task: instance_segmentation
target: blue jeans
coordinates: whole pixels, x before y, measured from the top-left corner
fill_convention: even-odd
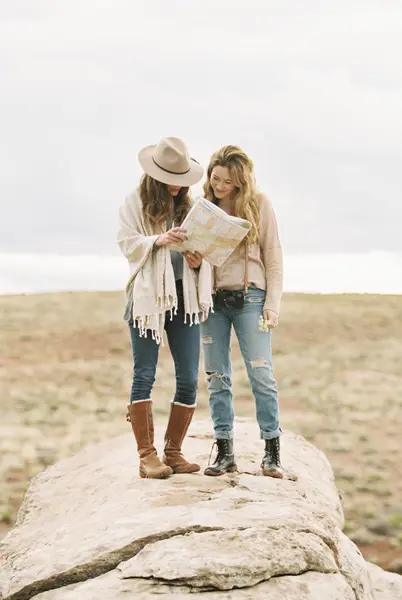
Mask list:
[[[175,364],[176,384],[176,391],[173,402],[189,405],[195,405],[197,392],[200,349],[200,325],[189,325],[184,323],[184,305],[181,281],[177,281],[178,309],[172,320],[168,312],[165,321],[165,328],[171,353]],[[130,323],[130,333],[133,352],[134,366],[134,373],[130,399],[131,403],[140,400],[150,399],[155,378],[159,352],[159,345],[153,340],[149,330],[146,337],[140,337],[138,328],[134,328]]]
[[[265,290],[250,288],[243,309],[224,308],[215,310],[201,326],[205,369],[207,376],[211,415],[216,439],[232,439],[233,435],[234,414],[232,396],[232,372],[230,356],[230,343],[232,324],[237,336],[256,404],[256,415],[260,430],[261,439],[271,439],[280,435],[278,397],[272,364],[271,332],[259,332],[259,319],[262,313],[265,299]]]

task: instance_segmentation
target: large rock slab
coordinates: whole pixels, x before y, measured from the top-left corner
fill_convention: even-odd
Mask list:
[[[373,564],[368,564],[375,600],[402,600],[402,576],[394,573],[390,573]]]
[[[343,577],[338,574],[326,574],[314,572],[308,572],[298,576],[287,576],[274,578],[250,588],[235,589],[230,591],[216,591],[200,590],[194,594],[194,589],[184,586],[171,586],[143,580],[129,579],[120,579],[117,571],[113,571],[107,574],[92,580],[36,595],[34,600],[154,600],[156,596],[162,600],[164,596],[173,600],[188,600],[195,597],[199,597],[205,600],[328,600],[355,600],[355,595]],[[391,597],[386,600],[395,600]]]
[[[332,530],[332,537],[328,537],[328,529],[324,531],[313,527],[307,532],[293,523],[288,523],[277,529],[265,527],[219,531],[181,536],[150,544],[131,559],[120,564],[118,568],[124,578],[151,579],[155,581],[171,584],[184,584],[191,588],[211,588],[225,590],[237,588],[250,587],[262,581],[267,581],[274,577],[299,574],[309,571],[321,573],[340,573],[354,595],[355,600],[369,600],[373,599],[371,578],[365,561],[357,547],[338,529]]]
[[[204,598],[281,598],[347,600],[376,600],[367,566],[357,548],[342,534],[343,514],[332,471],[325,456],[299,436],[286,432],[282,439],[283,462],[292,475],[281,481],[258,476],[262,445],[255,422],[243,419],[236,423],[236,450],[240,473],[219,478],[209,478],[199,474],[174,476],[164,481],[139,479],[134,440],[131,435],[119,437],[86,449],[46,470],[32,481],[21,508],[16,526],[0,545],[0,599],[23,600],[31,598],[117,598],[124,594],[125,599],[170,594],[176,598],[202,593]],[[185,453],[205,466],[212,442],[209,422],[193,423],[185,445]],[[162,448],[164,429],[157,429],[158,448]]]
[[[307,571],[316,571],[324,573],[333,573],[339,571],[333,552],[318,535],[284,527],[280,529],[258,528],[253,527],[243,530],[233,529],[202,533],[193,533],[150,544],[132,559],[123,563],[119,567],[124,577],[151,578],[166,581],[176,581],[200,588],[211,587],[222,590],[253,586],[260,582],[279,575],[297,575]]]
[[[325,574],[311,571],[297,576],[285,576],[274,578],[250,588],[235,589],[230,591],[216,591],[200,590],[195,595],[206,600],[347,600],[355,600],[356,596],[344,577],[339,574]],[[166,596],[176,600],[187,600],[190,593],[194,597],[194,589],[184,586],[173,586],[143,579],[121,579],[121,575],[117,569],[99,577],[82,583],[72,585],[35,596],[35,600],[100,600],[138,600],[152,600],[156,597]],[[374,565],[368,564],[368,569],[372,578],[373,584],[374,600],[402,600],[402,577],[396,574],[386,572]]]

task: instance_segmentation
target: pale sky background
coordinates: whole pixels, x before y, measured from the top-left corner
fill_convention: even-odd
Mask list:
[[[118,255],[115,239],[117,210],[126,195],[136,186],[141,172],[136,158],[140,148],[170,134],[184,138],[192,155],[205,166],[212,152],[226,143],[239,144],[254,158],[258,185],[271,198],[277,214],[283,246],[287,255],[339,253],[402,252],[402,3],[398,0],[275,0],[1,0],[0,9],[0,253],[87,254]]]

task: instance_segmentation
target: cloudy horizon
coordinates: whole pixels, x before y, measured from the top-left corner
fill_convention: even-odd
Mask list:
[[[362,293],[377,294],[402,294],[402,253],[378,252],[365,253],[301,254],[296,255],[284,254],[284,292],[323,294]],[[0,294],[31,294],[70,291],[123,291],[128,277],[127,263],[123,256],[90,255],[6,254],[0,253]]]
[[[114,1],[10,0],[0,4],[0,130],[0,208],[0,253],[11,254],[117,255],[116,234],[117,211],[125,196],[136,186],[141,173],[137,159],[138,150],[168,134],[183,137],[192,153],[205,167],[212,152],[226,143],[240,144],[254,159],[258,185],[271,199],[276,210],[285,256],[380,253],[390,257],[402,252],[401,222],[402,90],[402,6],[397,2],[329,0],[324,4],[317,0],[241,1],[181,0]]]

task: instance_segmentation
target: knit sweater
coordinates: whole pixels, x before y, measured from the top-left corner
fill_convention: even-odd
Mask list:
[[[274,211],[270,201],[265,195],[260,196],[260,222],[259,227],[260,235],[259,244],[248,245],[248,284],[267,291],[263,310],[269,309],[279,314],[283,285],[283,263],[282,250],[279,238],[277,223]],[[215,268],[215,283],[217,289],[234,290],[244,289],[245,259],[245,245],[241,244],[229,257],[221,267]]]

